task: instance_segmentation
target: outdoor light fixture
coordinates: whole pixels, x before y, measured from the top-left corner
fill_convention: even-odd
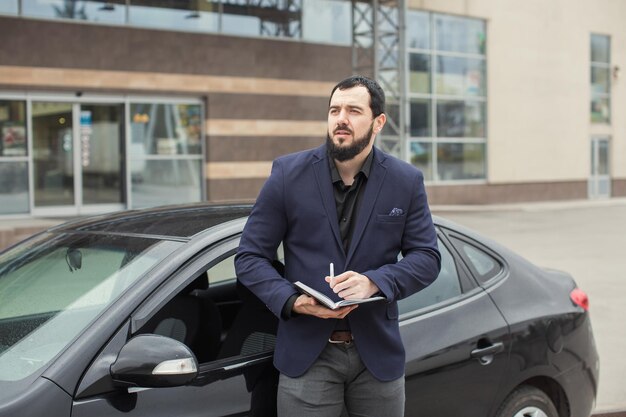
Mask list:
[[[105,2],[98,10],[103,11],[113,11],[115,10],[115,6],[109,2]]]
[[[614,81],[617,81],[619,79],[620,75],[620,67],[616,65],[613,68],[612,74]]]

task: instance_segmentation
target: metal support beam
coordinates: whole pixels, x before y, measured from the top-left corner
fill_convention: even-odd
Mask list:
[[[353,26],[352,61],[353,73],[370,77],[376,79],[385,91],[387,102],[387,123],[385,128],[377,138],[377,145],[382,149],[402,159],[406,159],[407,115],[405,55],[405,0],[352,0],[352,22]]]

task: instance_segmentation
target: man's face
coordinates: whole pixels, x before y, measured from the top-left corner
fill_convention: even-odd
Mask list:
[[[384,124],[385,118],[383,113],[374,119],[370,106],[370,98],[368,90],[363,85],[344,90],[336,90],[331,98],[328,115],[328,125],[327,144],[334,159],[341,161],[352,159],[366,149],[369,151],[373,137],[378,133]]]

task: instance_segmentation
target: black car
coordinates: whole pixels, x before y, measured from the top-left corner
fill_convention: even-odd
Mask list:
[[[236,282],[233,260],[250,207],[236,206],[187,205],[117,213],[58,226],[31,238],[0,254],[0,416],[57,416],[270,416],[274,414],[277,373],[271,363],[277,320],[259,300]],[[435,218],[442,260],[441,274],[430,287],[400,302],[400,324],[406,351],[406,415],[433,417],[588,417],[596,399],[599,365],[585,296],[568,274],[537,267],[503,247],[443,219]]]

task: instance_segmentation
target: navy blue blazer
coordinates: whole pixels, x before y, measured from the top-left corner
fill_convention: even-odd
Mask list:
[[[356,347],[365,365],[378,380],[387,381],[400,378],[404,374],[405,354],[399,331],[397,301],[424,288],[436,279],[440,268],[440,254],[423,183],[423,174],[411,165],[374,148],[373,162],[356,219],[351,246],[346,254],[341,240],[326,148],[325,144],[318,148],[278,158],[274,161],[271,174],[262,188],[244,229],[235,262],[238,279],[266,304],[280,320],[273,363],[279,371],[291,377],[301,376],[311,366],[324,348],[337,321],[333,319],[327,320],[305,315],[297,315],[288,320],[281,319],[281,312],[288,299],[298,292],[291,282],[301,281],[334,299],[339,300],[324,279],[329,273],[329,263],[333,261],[336,275],[349,269],[365,275],[376,284],[387,300],[361,305],[347,316]],[[285,264],[284,277],[280,276],[271,263],[281,242],[284,243]],[[398,262],[399,252],[404,257]]]

